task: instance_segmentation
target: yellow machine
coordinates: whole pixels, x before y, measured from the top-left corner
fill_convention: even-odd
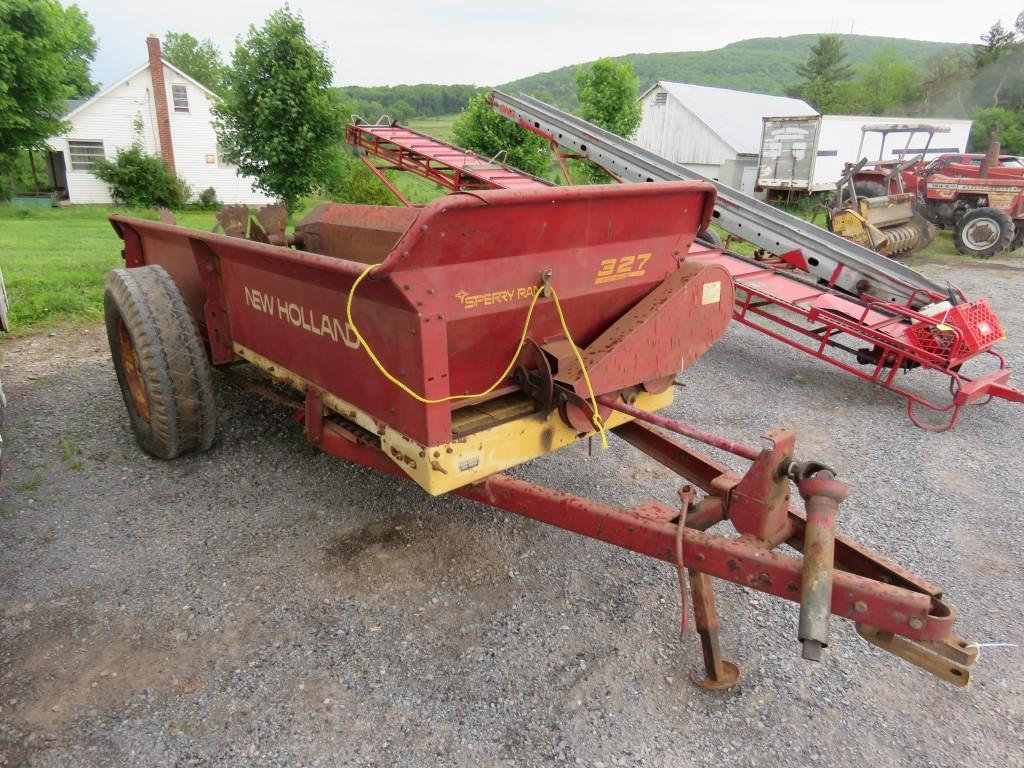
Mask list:
[[[941,130],[932,126],[879,125],[863,127],[858,156],[863,148],[865,134],[879,131],[883,137],[878,161],[870,161],[870,170],[864,171],[869,162],[866,156],[854,165],[847,164],[837,184],[837,195],[828,203],[828,225],[832,232],[884,255],[893,257],[923,248],[933,240],[939,231],[917,212],[916,194],[905,192],[902,173],[924,161],[924,153],[909,157],[911,141],[916,134],[923,132],[928,135],[928,146],[934,133]],[[892,133],[906,133],[908,137],[906,146],[896,161],[883,160],[885,137]]]
[[[875,197],[858,197],[855,192],[851,196],[845,197],[837,204],[830,207],[829,216],[830,228],[832,232],[884,255],[894,256],[915,250],[926,245],[935,237],[935,228],[926,221],[915,211],[915,196],[909,193],[892,194]]]

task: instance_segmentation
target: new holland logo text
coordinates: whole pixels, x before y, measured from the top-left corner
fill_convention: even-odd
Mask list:
[[[336,342],[341,342],[347,347],[354,349],[358,348],[359,342],[350,326],[339,319],[323,313],[317,313],[303,306],[255,289],[244,287],[245,303],[251,308],[278,318],[315,335],[329,338]]]

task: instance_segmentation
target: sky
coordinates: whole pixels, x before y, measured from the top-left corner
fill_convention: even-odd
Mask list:
[[[494,85],[563,66],[620,54],[713,49],[744,38],[835,32],[972,43],[998,18],[1009,27],[1024,6],[1024,0],[989,0],[975,7],[945,0],[860,0],[844,4],[812,0],[724,0],[696,3],[686,0],[566,0],[390,0],[378,3],[316,0],[291,0],[291,8],[303,15],[310,38],[324,44],[334,65],[336,85],[389,85],[426,82]],[[238,36],[282,5],[281,0],[178,0],[168,3],[115,0],[76,0],[96,28],[100,48],[93,66],[94,78],[106,85],[122,77],[146,60],[145,38],[148,33],[185,32],[215,41],[227,58]]]

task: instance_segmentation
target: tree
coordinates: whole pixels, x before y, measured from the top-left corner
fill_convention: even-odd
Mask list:
[[[1024,155],[1024,113],[996,107],[984,109],[974,113],[970,144],[973,152],[985,152],[988,146],[991,129],[997,127],[1002,154]]]
[[[473,97],[452,125],[453,143],[489,158],[503,154],[499,159],[521,170],[534,175],[542,175],[549,165],[548,142],[496,113],[490,107],[484,93]]]
[[[255,186],[277,197],[293,209],[299,197],[310,192],[323,178],[331,150],[343,131],[343,119],[328,90],[334,73],[323,48],[311,42],[307,36],[302,17],[286,6],[272,14],[260,29],[251,25],[246,38],[238,40],[226,78],[227,89],[223,100],[214,109],[217,135],[228,161],[236,165],[241,174],[256,177]]]
[[[85,15],[74,5],[65,10],[56,0],[0,0],[0,166],[8,170],[19,150],[44,148],[47,139],[61,134],[67,127],[61,116],[67,111],[66,99],[93,93],[97,88],[89,78],[88,62],[95,53],[96,47],[93,31]]]
[[[796,67],[797,74],[804,80],[791,90],[792,94],[804,99],[823,112],[833,111],[845,98],[837,93],[837,87],[842,83],[850,80],[853,75],[853,69],[846,60],[847,53],[841,36],[833,34],[822,34],[811,48],[807,60]]]
[[[969,112],[963,97],[963,86],[969,83],[972,64],[969,57],[959,52],[934,57],[925,64],[922,76],[922,85],[923,93],[921,107],[922,112],[927,115],[945,114],[949,116],[967,117]]]
[[[222,95],[225,87],[226,66],[223,62],[220,51],[210,39],[199,40],[187,33],[167,32],[162,47],[163,56],[169,62],[217,94]]]
[[[987,32],[981,35],[981,44],[974,45],[974,56],[976,67],[981,68],[995,61],[1011,49],[1015,41],[1015,31],[1004,28],[1001,21],[996,21]]]
[[[807,60],[796,67],[797,74],[806,81],[812,81],[818,78],[834,83],[849,79],[853,74],[853,70],[846,60],[847,54],[842,38],[835,34],[822,34],[811,48]]]
[[[625,138],[632,138],[641,120],[642,109],[636,98],[639,80],[630,61],[617,62],[607,57],[593,62],[588,68],[580,67],[576,73],[576,86],[581,115],[586,120]],[[609,174],[591,162],[580,168],[578,164],[570,162],[572,177],[582,176],[582,181],[590,183],[608,183]]]
[[[64,9],[64,31],[66,42],[64,57],[66,69],[64,81],[68,88],[71,98],[82,99],[92,97],[99,89],[99,85],[91,80],[90,65],[95,59],[97,48],[94,29],[84,12],[74,4]]]
[[[854,82],[854,92],[856,100],[856,111],[871,114],[883,114],[918,101],[922,97],[923,91],[921,74],[917,67],[903,54],[891,45],[877,49],[866,63],[859,67]]]
[[[632,138],[641,121],[642,111],[637,98],[639,80],[630,61],[616,62],[609,57],[593,62],[588,68],[578,68],[576,75],[577,94],[581,107],[581,115],[584,119],[624,138]]]
[[[981,37],[982,45],[974,45],[974,61],[976,72],[973,83],[974,101],[982,106],[1001,107],[1019,110],[1024,109],[1024,30],[1019,41],[1014,29],[1006,30],[998,20]],[[1015,28],[1019,28],[1024,20],[1024,11],[1015,21]]]
[[[399,99],[391,103],[387,110],[392,119],[400,123],[404,123],[411,118],[415,116],[415,110],[405,99]]]

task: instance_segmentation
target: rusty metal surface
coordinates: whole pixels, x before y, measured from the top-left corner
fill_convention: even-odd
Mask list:
[[[502,475],[496,475],[476,484],[459,489],[458,494],[674,564],[676,525],[653,521],[634,512],[545,488]],[[830,610],[834,615],[861,620],[916,639],[933,640],[944,639],[949,633],[953,623],[952,613],[946,606],[926,595],[875,581],[857,574],[835,571]],[[731,539],[687,528],[684,532],[684,555],[687,568],[793,601],[799,602],[802,561],[759,546],[753,539]]]
[[[304,250],[311,252],[366,264],[377,263],[384,261],[399,239],[409,228],[417,217],[417,209],[382,206],[363,206],[325,203],[317,206],[296,225],[296,233],[302,238]]]
[[[829,645],[829,622],[835,542],[834,534],[839,505],[847,493],[846,486],[835,480],[831,470],[821,469],[812,476],[798,480],[798,489],[805,502],[806,522],[804,534],[803,563],[801,586],[799,631],[798,638],[802,645],[802,655],[806,660],[820,661],[822,649]]]
[[[719,625],[714,598],[712,581],[708,575],[698,571],[690,570],[689,579],[693,597],[693,604],[696,629],[700,640],[704,664],[703,675],[695,670],[690,673],[691,680],[700,687],[710,690],[726,690],[740,681],[740,670],[735,664],[723,659],[718,635]]]
[[[288,214],[286,206],[278,203],[263,206],[256,211],[256,218],[270,241],[280,245],[284,240]]]
[[[863,623],[856,623],[857,630],[860,635],[874,645],[905,660],[914,665],[958,687],[968,687],[972,679],[972,668],[977,655],[964,657],[966,663],[959,663],[950,659],[946,654],[934,652],[935,643],[919,643]],[[956,649],[961,638],[957,638],[952,647]]]
[[[655,425],[676,433],[748,459],[752,461],[756,459],[759,454],[757,450],[716,435],[680,421],[657,414],[647,412],[629,405],[613,397],[605,395],[599,398],[599,402],[613,409],[631,416],[636,419]]]
[[[131,398],[139,418],[144,422],[148,423],[150,418],[149,403],[139,366],[139,362],[134,342],[122,318],[118,317],[117,326],[119,346],[118,350],[120,355],[122,368]]]
[[[669,274],[664,281],[625,313],[581,352],[592,385],[598,393],[612,392],[638,383],[671,377],[689,367],[724,333],[732,317],[733,291],[731,278],[724,269],[685,263]],[[616,280],[647,264],[650,254],[640,254],[636,259],[608,260],[596,280]],[[574,355],[564,367],[560,367],[556,378],[582,396],[587,394],[588,387],[579,364]]]
[[[241,204],[225,205],[217,212],[216,217],[225,235],[232,237],[244,238],[248,236],[250,213],[248,206]]]
[[[585,347],[674,271],[701,226],[711,188],[703,184],[651,184],[614,187],[559,188],[462,194],[440,199],[421,209],[325,205],[299,226],[306,248],[316,250],[315,227],[351,229],[364,219],[375,250],[346,254],[384,263],[358,289],[352,304],[353,318],[385,368],[426,399],[481,391],[492,385],[514,356],[541,273],[550,268],[573,339]],[[422,445],[440,445],[451,441],[451,405],[418,403],[385,379],[362,349],[344,315],[348,292],[364,265],[356,260],[291,249],[117,216],[135,263],[176,262],[169,271],[184,291],[203,296],[197,316],[205,319],[217,362],[228,362],[228,345],[238,343],[362,409]],[[564,335],[551,299],[539,300],[528,334],[538,340]],[[608,283],[600,280],[606,262],[624,263],[640,254],[652,254],[645,264]],[[197,258],[206,264],[200,276]]]

